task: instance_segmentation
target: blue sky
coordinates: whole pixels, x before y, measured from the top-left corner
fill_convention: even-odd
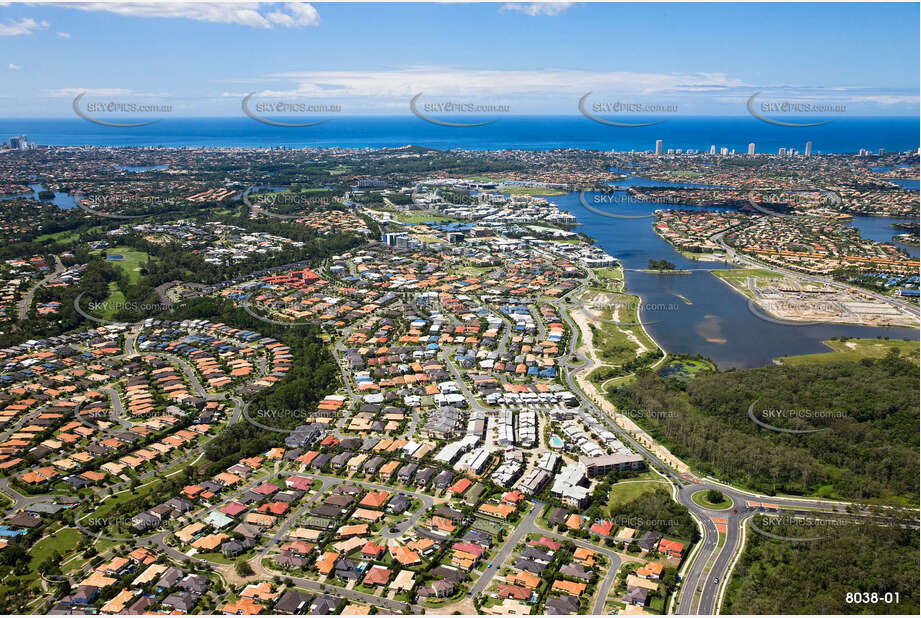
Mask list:
[[[0,117],[73,117],[72,100],[83,91],[88,101],[170,105],[174,116],[239,116],[241,98],[255,91],[254,101],[338,105],[344,113],[409,113],[409,99],[423,91],[423,101],[507,105],[511,113],[576,114],[580,97],[592,91],[590,102],[673,105],[679,114],[744,115],[746,101],[757,91],[761,101],[840,105],[855,115],[919,115],[919,7],[918,3],[714,4],[472,4],[174,3],[169,5],[76,3],[70,6],[10,3],[0,7]]]

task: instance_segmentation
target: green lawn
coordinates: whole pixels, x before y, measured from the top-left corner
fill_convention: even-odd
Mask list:
[[[766,269],[715,269],[710,271],[714,275],[729,281],[738,280],[747,281],[748,277],[758,277],[774,279],[779,279],[784,278],[783,274],[774,272]]]
[[[40,235],[35,238],[35,242],[44,243],[48,241],[59,242],[63,243],[76,242],[79,238],[79,232],[75,230],[68,231],[62,231],[54,233],[44,234]]]
[[[592,325],[592,340],[596,353],[601,360],[612,365],[622,365],[636,358],[636,346],[623,331],[628,330],[628,327],[619,327],[609,323],[603,323],[597,326]]]
[[[793,366],[848,361],[858,361],[864,358],[881,358],[887,355],[893,349],[898,350],[900,355],[907,357],[918,363],[920,350],[918,341],[871,339],[852,339],[847,341],[833,340],[827,340],[823,343],[831,348],[832,352],[783,357],[778,358],[783,364]]]
[[[59,242],[63,243],[76,242],[79,238],[80,231],[76,230],[66,230],[57,232],[40,235],[35,238],[35,242],[44,243],[48,241]],[[101,226],[92,226],[85,231],[91,234],[97,233],[104,228]]]
[[[402,223],[413,224],[417,224],[432,221],[443,223],[455,222],[459,220],[435,214],[431,212],[421,212],[405,213],[401,212],[396,215],[396,219]]]
[[[105,255],[117,254],[122,256],[122,260],[112,260],[111,263],[115,265],[123,271],[128,277],[131,284],[136,284],[140,277],[140,269],[151,257],[146,252],[142,252],[127,246],[120,246],[105,250]]]
[[[706,498],[707,491],[702,490],[692,494],[692,500],[697,504],[705,508],[719,510],[729,509],[732,505],[732,501],[724,495],[722,501],[718,503],[711,503]]]
[[[65,556],[75,548],[81,539],[82,533],[74,528],[62,528],[54,533],[44,538],[33,545],[29,552],[31,560],[29,566],[30,571],[36,572],[41,564],[50,557],[55,550],[62,556]]]
[[[110,291],[110,295],[104,302],[102,307],[93,313],[103,318],[112,319],[117,312],[125,306],[126,297],[118,287],[117,281],[111,281],[108,286]]]
[[[611,280],[619,282],[623,281],[623,270],[620,268],[599,268],[593,270],[593,271],[599,279],[606,280]]]
[[[635,499],[644,493],[653,492],[660,487],[667,487],[667,483],[659,477],[653,473],[647,472],[640,476],[616,483],[613,487],[608,499],[607,508],[613,514],[616,507],[629,502]]]
[[[500,185],[497,190],[502,193],[513,195],[549,196],[567,195],[567,191],[561,189],[541,187],[531,187],[512,185]]]
[[[189,465],[189,461],[184,461],[168,469],[163,471],[154,478],[144,481],[141,486],[137,487],[135,492],[128,490],[115,494],[101,502],[89,517],[102,518],[115,507],[119,505],[156,490],[161,484],[167,480],[166,475],[172,471]]]

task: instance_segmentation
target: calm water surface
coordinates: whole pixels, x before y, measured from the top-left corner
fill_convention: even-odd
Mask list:
[[[728,264],[688,260],[652,231],[653,219],[613,219],[589,211],[581,205],[578,192],[562,196],[547,199],[574,215],[582,225],[577,229],[595,238],[598,245],[620,260],[626,269],[627,290],[641,297],[645,308],[642,318],[651,336],[666,350],[674,353],[701,354],[715,361],[721,369],[757,367],[770,364],[775,357],[829,351],[822,341],[838,336],[869,338],[881,337],[918,339],[918,330],[903,328],[878,328],[850,325],[780,325],[758,318],[749,311],[746,298],[707,271],[714,268],[726,268]],[[651,214],[664,205],[638,202],[625,197],[626,201],[595,207],[608,208],[625,215]],[[648,268],[648,260],[665,258],[681,269],[695,269],[689,274],[662,275],[630,271]],[[591,205],[593,193],[586,193],[586,199]]]

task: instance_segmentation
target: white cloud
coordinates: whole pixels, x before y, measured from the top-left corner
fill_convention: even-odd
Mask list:
[[[744,82],[719,74],[678,74],[623,72],[603,72],[575,70],[474,70],[436,67],[415,67],[380,71],[328,71],[283,73],[266,76],[260,83],[288,83],[280,87],[268,88],[260,92],[268,96],[287,95],[318,97],[348,96],[361,97],[410,97],[420,92],[430,95],[484,96],[490,97],[560,95],[564,96],[581,95],[589,91],[600,93],[645,95],[656,94],[680,94],[702,89],[720,89],[744,87]],[[246,80],[249,85],[258,85],[260,81]]]
[[[22,69],[22,67],[13,63],[9,63],[8,68],[9,70],[18,71]]]
[[[840,103],[856,108],[891,110],[918,102],[918,96],[906,90],[867,90],[845,86],[840,89],[760,84],[722,73],[671,73],[556,69],[534,70],[481,70],[436,66],[416,66],[373,71],[297,71],[220,81],[230,86],[218,97],[225,101],[241,99],[254,91],[256,100],[306,101],[342,105],[346,113],[385,113],[405,111],[411,98],[422,92],[424,102],[442,101],[487,103],[509,105],[513,113],[577,113],[579,99],[590,92],[589,103],[614,102],[677,105],[683,114],[708,113],[714,110],[744,112],[748,98],[760,91],[759,99]]]
[[[919,99],[918,95],[881,95],[868,95],[852,97],[848,101],[855,103],[873,104],[881,106],[903,105],[912,105],[917,106]]]
[[[58,32],[55,34],[60,37],[65,39],[69,39],[71,38],[71,34],[66,32]]]
[[[46,90],[48,96],[58,98],[72,98],[84,92],[89,96],[100,96],[104,97],[119,96],[137,96],[139,94],[129,89],[113,88],[87,88],[65,88]]]
[[[31,18],[24,18],[17,21],[11,21],[5,24],[0,24],[0,36],[11,36],[30,35],[35,30],[45,29],[49,27],[48,21],[37,21]]]
[[[532,16],[556,16],[565,12],[574,3],[566,2],[547,2],[545,3],[506,3],[501,8],[502,11],[511,11],[520,12]]]
[[[279,11],[274,11],[266,15],[267,19],[273,23],[285,27],[296,27],[317,25],[319,22],[319,15],[315,8],[309,3],[291,3],[285,5],[285,9],[289,12]]]
[[[146,18],[181,18],[207,22],[234,24],[257,28],[271,28],[276,25],[284,27],[295,27],[314,26],[319,23],[319,15],[313,6],[306,2],[274,3],[248,2],[238,3],[194,2],[174,2],[140,3],[135,2],[113,3],[90,2],[86,3],[63,3],[58,6],[89,11],[105,11],[124,16]]]

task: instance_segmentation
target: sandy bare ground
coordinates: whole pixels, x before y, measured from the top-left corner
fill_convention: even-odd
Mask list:
[[[604,310],[610,308],[612,314],[610,322],[621,322],[621,313],[622,305],[617,302],[617,297],[606,293],[597,293],[584,300],[584,309],[574,313],[573,318],[576,314],[599,327],[602,323],[601,316]],[[633,332],[625,328],[617,327],[618,331],[624,335],[635,347],[636,357],[650,350],[637,338]],[[587,341],[592,348],[590,330],[579,321],[580,328],[583,333],[583,341]],[[598,358],[593,357],[597,365],[610,364],[601,362]],[[585,336],[586,330],[590,331],[589,336]],[[632,321],[632,316],[628,316],[628,321]]]
[[[689,466],[675,456],[667,449],[657,443],[631,419],[619,413],[614,405],[603,396],[601,392],[586,377],[588,373],[598,367],[607,364],[600,361],[595,353],[591,330],[587,324],[596,319],[592,314],[581,308],[571,312],[572,319],[579,327],[582,334],[582,344],[577,351],[592,360],[594,364],[590,370],[584,369],[574,371],[573,375],[583,392],[587,394],[591,399],[623,429],[629,432],[640,443],[671,467],[682,473],[690,472]],[[595,303],[599,300],[597,296],[592,299]],[[646,351],[645,346],[640,345],[640,349]]]
[[[671,453],[668,449],[657,443],[641,428],[630,418],[619,413],[614,405],[600,394],[592,383],[585,379],[585,371],[576,371],[575,377],[581,389],[592,398],[593,402],[614,420],[617,425],[629,433],[641,444],[652,452],[664,462],[671,467],[682,473],[690,472],[690,467]]]
[[[465,598],[453,604],[443,606],[436,608],[425,608],[425,614],[438,614],[442,615],[451,614],[456,611],[463,615],[475,615],[478,613],[473,605],[472,599],[465,597]]]

